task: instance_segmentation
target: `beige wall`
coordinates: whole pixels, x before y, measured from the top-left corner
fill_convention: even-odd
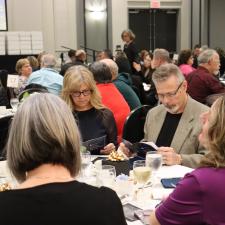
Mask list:
[[[59,46],[67,46],[71,48],[77,48],[77,36],[75,10],[76,12],[76,5],[74,0],[11,0],[7,0],[8,16],[8,21],[9,31],[43,31],[44,49],[47,51],[52,52],[64,50]]]
[[[116,45],[123,45],[123,43],[121,39],[121,35],[122,31],[128,27],[128,12],[127,1],[125,0],[112,0],[112,45],[113,51],[115,51]]]
[[[59,52],[65,49],[60,46],[67,46],[71,48],[77,49],[78,37],[80,31],[77,27],[78,21],[76,16],[78,1],[82,0],[7,0],[8,12],[8,17],[9,31],[31,31],[35,30],[39,31],[43,31],[44,45],[44,50],[52,52]],[[133,7],[149,7],[149,2],[137,0],[111,0],[111,5],[112,17],[110,22],[112,36],[110,45],[114,51],[117,44],[123,44],[120,36],[122,31],[128,27],[128,8]],[[190,15],[189,10],[190,0],[161,0],[161,6],[164,8],[180,8],[180,15],[178,23],[178,50],[184,48],[190,47]]]

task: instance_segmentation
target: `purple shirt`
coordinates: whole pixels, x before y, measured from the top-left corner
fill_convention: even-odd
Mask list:
[[[188,87],[187,91],[190,96],[197,101],[202,103],[205,104],[207,96],[213,94],[221,93],[225,92],[225,88],[215,76],[209,73],[209,71],[203,67],[199,66],[198,68],[187,76],[186,75],[186,79],[188,83]]]
[[[191,173],[186,175],[179,183],[174,191],[165,201],[165,202],[156,209],[156,216],[158,220],[161,225],[179,224],[188,225],[201,225],[205,224],[216,225],[220,225],[225,224],[225,168],[199,168]]]

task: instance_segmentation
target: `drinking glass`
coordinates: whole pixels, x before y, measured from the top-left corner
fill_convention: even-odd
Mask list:
[[[10,100],[10,104],[14,113],[15,112],[17,111],[18,103],[19,105],[19,100],[16,98],[11,98]]]
[[[151,175],[151,171],[150,167],[146,166],[146,164],[145,160],[138,160],[133,163],[133,171],[134,177],[137,182],[141,187],[142,191],[145,185],[148,181],[149,180]]]
[[[91,155],[89,151],[85,151],[81,153],[81,162],[82,176],[85,177],[87,176],[87,170],[89,166],[91,163]]]
[[[108,187],[113,188],[115,184],[116,172],[116,170],[114,166],[110,165],[102,165],[101,171],[100,169],[98,172],[98,178],[100,182],[100,185]]]
[[[156,184],[157,180],[157,173],[161,167],[162,165],[162,155],[157,153],[156,151],[149,151],[148,153],[147,151],[146,158],[146,166],[150,167],[152,172],[152,180],[153,186]]]

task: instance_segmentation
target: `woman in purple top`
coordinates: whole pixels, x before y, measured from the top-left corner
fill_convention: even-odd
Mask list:
[[[182,181],[178,185],[172,194],[151,214],[150,221],[150,225],[155,225],[185,224],[190,225],[199,224],[214,224],[216,225],[225,224],[225,180],[224,182],[225,174],[225,97],[220,97],[212,106],[209,111],[201,115],[201,119],[203,124],[202,131],[199,136],[199,142],[209,150],[209,154],[202,160],[200,167],[191,173],[186,175]]]

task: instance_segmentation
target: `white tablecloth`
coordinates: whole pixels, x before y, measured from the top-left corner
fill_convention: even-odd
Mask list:
[[[162,178],[166,178],[183,177],[184,175],[193,171],[193,170],[194,169],[179,165],[176,165],[172,166],[164,166],[161,168],[160,169],[157,175],[158,177],[158,182],[153,189],[152,187],[151,187],[145,190],[147,193],[146,198],[146,202],[144,205],[140,205],[138,202],[132,201],[128,202],[140,208],[145,209],[154,209],[156,205],[160,202],[162,198],[164,198],[170,194],[174,189],[169,189],[163,188],[163,187],[160,182],[161,177]],[[130,225],[143,225],[141,221],[137,220],[138,221],[131,222],[127,221],[127,224]]]
[[[187,173],[188,173],[194,170],[193,169],[179,165],[176,165],[172,166],[163,166],[159,171],[157,177],[158,175],[158,183],[153,187],[154,188],[150,187],[144,189],[144,194],[146,194],[145,200],[145,204],[138,202],[132,197],[131,196],[122,200],[122,204],[130,203],[140,208],[145,209],[154,209],[156,204],[160,202],[162,198],[169,195],[173,190],[174,189],[166,189],[161,185],[160,180],[161,178],[165,178],[182,177]],[[0,179],[0,183],[2,183],[1,181],[6,181],[10,183],[14,188],[17,184],[15,180],[12,176],[7,166],[7,165],[6,161],[0,161]],[[127,221],[128,225],[139,225],[143,224],[139,221],[136,221],[132,222]]]

